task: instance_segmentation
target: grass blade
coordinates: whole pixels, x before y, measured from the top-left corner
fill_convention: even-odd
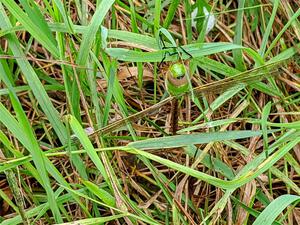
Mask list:
[[[258,225],[262,224],[267,225],[272,225],[272,224],[282,211],[288,206],[294,202],[298,202],[300,200],[300,196],[290,195],[286,194],[288,195],[284,195],[280,196],[270,203],[266,208],[257,218],[253,224],[254,225]]]

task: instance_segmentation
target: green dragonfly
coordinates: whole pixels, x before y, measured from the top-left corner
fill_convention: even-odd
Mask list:
[[[282,71],[280,68],[286,64],[290,59],[283,59],[285,60],[278,61],[261,66],[238,74],[224,79],[196,87],[191,90],[185,87],[184,90],[177,95],[171,95],[163,100],[152,106],[148,108],[136,113],[131,115],[126,118],[116,121],[98,130],[94,131],[91,135],[98,134],[102,135],[107,134],[114,131],[119,128],[124,127],[127,123],[134,122],[144,117],[149,114],[153,113],[159,109],[163,106],[170,103],[176,99],[182,96],[191,94],[192,91],[195,96],[210,93],[215,93],[221,90],[225,90],[242,84],[246,85],[253,84],[260,81],[264,78],[275,76],[281,73]],[[184,65],[179,65],[180,68]]]
[[[193,97],[198,95],[228,89],[242,83],[246,85],[252,83],[257,82],[263,78],[270,76],[274,76],[281,73],[279,67],[283,65],[288,59],[270,63],[260,67],[214,82],[193,88],[190,79],[187,68],[184,61],[191,58],[194,60],[199,60],[198,58],[194,58],[194,54],[198,57],[196,49],[198,52],[202,45],[204,51],[204,45],[194,44],[189,45],[192,50],[188,51],[186,47],[178,46],[170,33],[166,29],[162,28],[158,31],[157,41],[160,51],[162,54],[162,60],[159,64],[159,68],[166,58],[168,60],[172,59],[177,61],[169,67],[165,77],[165,86],[170,96],[156,104],[142,111],[138,112],[123,119],[112,123],[94,133],[98,133],[105,134],[115,130],[123,126],[127,123],[136,121],[143,117],[156,111],[164,105],[171,103],[171,133],[176,135],[178,119],[178,99],[187,94],[192,94]],[[130,55],[134,53],[140,53],[138,52],[132,52],[132,50],[110,48],[107,52],[110,55],[122,61],[126,61],[131,59]],[[157,54],[155,52],[143,53],[142,54],[147,54],[152,57]],[[138,61],[144,58],[141,56],[131,61],[140,62]],[[162,34],[168,41],[166,46]],[[154,57],[153,60],[157,60]]]
[[[173,52],[165,52],[161,62],[159,63],[158,68],[163,63],[166,58],[167,54],[170,56],[178,54],[177,56],[181,62],[178,62],[171,65],[168,70],[165,77],[165,85],[166,89],[170,96],[175,96],[171,103],[171,118],[170,122],[171,126],[170,132],[174,135],[176,134],[178,126],[178,101],[182,93],[188,92],[189,88],[189,77],[188,72],[181,55],[183,53],[193,59],[193,56],[180,46],[177,47],[175,42],[169,32],[165,29],[161,27],[158,32],[159,41],[158,42],[161,49],[164,50],[168,49]],[[172,44],[172,46],[167,47],[161,34],[163,34],[169,39]]]

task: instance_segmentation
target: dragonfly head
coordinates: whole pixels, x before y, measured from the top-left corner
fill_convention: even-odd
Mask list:
[[[188,91],[189,88],[188,83],[187,76],[187,69],[185,65],[181,63],[176,63],[171,65],[167,73],[166,80],[166,88],[170,95],[174,96],[178,96]]]
[[[180,63],[174,63],[176,64],[172,64],[169,69],[170,73],[170,74],[173,78],[180,79],[185,76],[187,71],[186,72],[186,68],[184,64]]]

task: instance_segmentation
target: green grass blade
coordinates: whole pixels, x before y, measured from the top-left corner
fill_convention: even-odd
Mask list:
[[[264,32],[263,39],[259,50],[259,54],[263,57],[267,46],[269,37],[272,30],[272,28],[277,12],[277,11],[279,4],[280,1],[279,0],[275,0],[273,4],[273,6],[272,13],[267,26],[266,30]]]
[[[263,143],[265,151],[267,148],[268,150],[268,138],[267,125],[268,119],[271,109],[271,102],[268,102],[264,108],[262,114],[262,121],[261,119],[262,123],[261,126],[263,133]],[[268,157],[268,153],[266,150],[266,158]]]
[[[11,34],[6,36],[11,50],[15,56],[20,57],[16,59],[16,60],[26,79],[36,98],[44,112],[47,116],[48,120],[49,120],[61,141],[64,143],[67,137],[66,136],[65,128],[62,122],[58,113],[52,104],[44,88],[30,64],[27,60],[23,60],[26,58],[20,46],[21,46],[15,34]],[[0,26],[3,28],[7,28],[12,27],[8,19],[5,14],[4,10],[0,5]]]
[[[32,11],[32,14],[27,14],[14,2],[16,1],[2,0],[3,3],[13,15],[15,17],[19,20],[28,32],[41,43],[44,47],[48,49],[54,57],[58,58],[59,54],[58,55],[58,50],[56,46],[57,45],[55,40],[47,25],[47,24],[41,16],[36,13],[38,11]],[[2,22],[0,23],[2,29],[7,29],[11,27],[7,21],[4,17],[5,13],[3,7],[0,7],[1,15],[2,19],[1,17]],[[40,25],[36,23],[39,21]],[[17,55],[20,56],[22,55]]]
[[[235,34],[233,43],[238,45],[242,45],[242,41],[243,29],[244,10],[245,0],[241,0],[238,2],[238,6],[239,10],[237,12],[236,25],[235,30]],[[233,56],[235,65],[237,70],[243,71],[247,68],[246,67],[243,61],[243,55],[241,49],[235,49],[237,50],[233,50]]]
[[[130,143],[127,145],[130,147],[146,150],[149,149],[156,149],[167,148],[180,147],[187,146],[191,144],[201,144],[225,140],[240,139],[256,136],[262,135],[262,131],[250,131],[244,130],[246,131],[231,131],[221,132],[192,134],[180,135],[166,137],[149,139]]]
[[[274,39],[269,46],[269,47],[264,56],[265,57],[267,57],[270,53],[271,51],[276,45],[282,36],[286,31],[300,15],[300,9],[298,9],[288,21],[282,29],[277,35]]]
[[[193,35],[192,26],[192,20],[188,19],[186,20],[185,21],[185,26],[187,38],[187,43],[191,43],[192,41],[192,33]],[[184,4],[185,18],[191,18],[191,2],[188,0],[184,0]]]
[[[167,15],[163,23],[163,27],[166,29],[168,29],[174,17],[178,6],[180,2],[180,0],[172,0],[170,4],[168,10]]]
[[[83,184],[87,187],[89,191],[95,195],[100,199],[107,205],[113,207],[117,206],[116,205],[116,201],[114,197],[108,192],[101,188],[95,184],[91,182],[87,181],[83,181]]]
[[[74,132],[74,133],[84,147],[86,149],[89,156],[94,163],[101,174],[107,182],[109,181],[107,173],[103,164],[96,152],[93,146],[87,136],[87,135],[79,123],[76,119],[76,118],[70,115],[69,114],[66,118],[68,122],[69,122],[71,127]]]
[[[153,52],[139,52],[127,49],[121,48],[106,48],[106,52],[112,57],[122,61],[141,62],[161,62],[167,52],[173,52],[167,49],[165,50],[161,50]],[[229,43],[206,43],[202,44],[192,44],[181,47],[191,54],[194,58],[201,57],[225,51],[230,51],[230,50],[243,48],[243,47]],[[179,56],[175,55],[171,56],[167,55],[165,61],[177,61]],[[191,56],[182,53],[183,60],[187,59]],[[198,46],[201,45],[201,48]]]
[[[1,103],[0,106],[0,120],[19,140],[27,149],[32,155],[34,163],[41,178],[42,183],[41,183],[45,190],[47,194],[48,200],[51,206],[51,209],[54,215],[56,222],[62,222],[62,218],[59,211],[50,182],[48,175],[46,171],[45,161],[45,157],[38,144],[35,138],[29,122],[26,117],[26,116],[21,107],[21,105],[14,94],[11,95],[11,100],[18,118],[19,119],[19,123],[16,121],[14,119],[7,110]]]
[[[279,215],[286,207],[295,202],[297,202],[300,200],[300,196],[292,195],[287,195],[289,194],[280,196],[270,203],[266,208],[257,218],[253,224],[254,225],[262,225],[260,224],[268,225],[272,225],[272,224]]]
[[[99,31],[99,28],[106,14],[111,7],[114,2],[114,0],[107,0],[105,1],[101,1],[99,5],[98,5],[89,25],[86,31],[83,36],[76,62],[79,65],[85,65],[88,58],[88,55],[93,43],[96,36],[96,32]]]
[[[161,6],[161,1],[159,0],[155,0],[154,16],[154,20],[153,22],[155,31],[154,29],[154,33],[156,37],[157,32],[158,32],[160,25],[161,9],[162,11]]]
[[[64,2],[58,0],[54,0],[54,2],[59,10],[60,13],[63,18],[64,24],[68,29],[68,32],[73,33],[74,33],[74,29],[73,25],[74,26],[69,15],[67,13],[65,7]]]

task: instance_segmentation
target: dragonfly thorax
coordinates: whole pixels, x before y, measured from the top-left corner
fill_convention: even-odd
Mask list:
[[[172,64],[169,69],[166,76],[166,88],[170,95],[174,96],[178,96],[188,91],[188,85],[187,74],[187,70],[185,65],[181,63],[174,63],[176,64]]]

